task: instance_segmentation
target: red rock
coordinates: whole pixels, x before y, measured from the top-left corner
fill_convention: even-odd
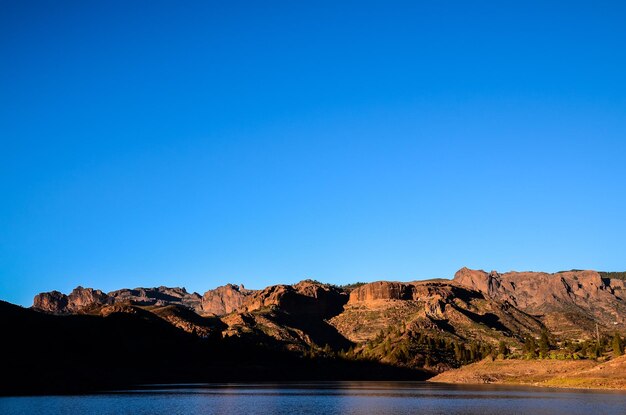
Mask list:
[[[361,302],[365,302],[377,300],[407,300],[412,298],[413,294],[413,286],[407,283],[382,281],[378,281],[363,285],[353,290],[350,294],[350,303]]]
[[[249,312],[264,308],[277,307],[284,311],[294,314],[305,314],[323,316],[331,316],[339,313],[348,299],[347,295],[343,290],[331,285],[318,283],[314,281],[306,280],[293,285],[279,285],[271,286],[256,292],[246,300],[241,309]]]
[[[205,292],[201,300],[201,311],[205,314],[213,314],[219,316],[229,314],[242,306],[247,297],[251,296],[256,291],[245,289],[243,285],[239,286],[231,284],[228,284],[206,292]]]
[[[51,291],[38,294],[34,297],[33,304],[33,308],[43,311],[48,312],[54,313],[65,312],[67,311],[68,299],[66,295],[58,291]]]
[[[586,270],[561,272],[552,274],[540,272],[509,272],[501,274],[494,271],[487,273],[481,270],[472,270],[464,268],[456,273],[453,281],[461,285],[478,290],[491,298],[511,303],[525,312],[542,317],[545,324],[555,332],[583,329],[590,331],[595,330],[595,322],[607,328],[626,328],[626,304],[622,298],[624,287],[624,281],[611,279],[603,279],[598,272]]]

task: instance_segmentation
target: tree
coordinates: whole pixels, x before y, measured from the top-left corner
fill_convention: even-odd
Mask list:
[[[506,344],[502,339],[499,343],[498,350],[498,355],[502,355],[503,357],[507,357],[509,354],[509,350]]]
[[[327,355],[331,355],[333,352],[329,344],[328,343],[324,345],[323,352]]]
[[[394,349],[392,353],[392,359],[396,362],[406,363],[409,359],[410,355],[407,345],[405,342],[401,342],[399,346]]]
[[[599,358],[602,354],[604,351],[602,346],[600,343],[596,342],[594,345],[592,352],[592,357],[597,358]]]
[[[387,337],[384,342],[383,345],[383,353],[385,356],[390,354],[391,350],[391,341],[389,337]]]
[[[481,355],[481,359],[486,357],[492,355],[493,349],[492,351],[492,346],[487,344],[483,344],[481,347],[480,353]]]
[[[533,359],[537,357],[536,350],[536,345],[535,338],[531,336],[527,336],[524,343],[523,350],[525,354],[529,357]]]
[[[454,349],[455,359],[460,362],[463,358],[463,352],[462,347],[459,343],[455,342],[454,345]]]
[[[478,344],[475,343],[477,342],[472,341],[469,346],[469,361],[473,361],[477,360],[479,353],[479,348]]]
[[[624,352],[624,350],[622,340],[619,334],[620,333],[615,332],[612,343],[612,348],[614,357],[616,357],[621,356]]]

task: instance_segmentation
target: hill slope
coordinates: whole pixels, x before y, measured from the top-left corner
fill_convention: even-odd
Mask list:
[[[439,374],[428,380],[434,382],[478,384],[490,383],[499,384],[520,384],[537,386],[558,387],[617,389],[626,389],[626,356],[622,356],[609,361],[601,363],[591,360],[574,361],[544,360],[494,360],[488,359]]]

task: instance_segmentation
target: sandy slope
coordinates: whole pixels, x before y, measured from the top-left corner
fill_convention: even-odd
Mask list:
[[[445,372],[430,379],[431,382],[461,383],[476,384],[492,383],[501,384],[520,384],[551,387],[566,387],[612,389],[626,389],[626,355],[603,363],[588,360],[570,361],[548,360],[500,360],[492,361],[488,359],[457,369]]]

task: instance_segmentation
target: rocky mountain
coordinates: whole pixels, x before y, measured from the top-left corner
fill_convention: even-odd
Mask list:
[[[425,281],[406,283],[380,281],[361,286],[350,293],[350,298],[342,313],[333,318],[331,322],[345,336],[356,343],[361,343],[375,338],[378,333],[394,326],[401,326],[408,330],[435,335],[445,335],[451,339],[484,341],[495,344],[503,337],[521,339],[528,334],[541,332],[542,326],[540,321],[507,303],[488,299],[482,292],[463,287],[451,282],[433,282]]]
[[[552,274],[537,272],[509,272],[501,274],[495,271],[488,272],[463,268],[456,273],[453,282],[466,287],[479,291],[488,297],[500,301],[505,301],[525,312],[537,317],[556,335],[572,338],[584,337],[596,332],[596,323],[603,330],[626,330],[626,281],[619,279],[604,278],[596,271],[569,271]]]
[[[377,364],[377,371],[386,368],[408,370],[409,377],[441,372],[477,361],[487,356],[545,356],[550,351],[566,358],[599,358],[608,350],[608,340],[615,331],[626,332],[626,303],[622,296],[626,289],[626,281],[592,271],[571,271],[552,274],[536,272],[488,272],[463,268],[450,280],[443,279],[408,282],[380,281],[343,287],[307,280],[291,285],[274,285],[261,290],[253,290],[230,284],[207,291],[201,296],[181,288],[168,287],[123,289],[107,293],[89,288],[78,287],[68,295],[55,291],[36,295],[32,309],[40,315],[64,315],[106,319],[121,315],[132,315],[134,320],[166,325],[175,331],[212,344],[214,348],[227,348],[229,354],[238,350],[250,359],[249,364],[259,366],[258,352],[314,361]]]
[[[340,313],[348,299],[347,292],[337,287],[308,280],[292,285],[275,285],[256,292],[248,297],[239,309],[221,319],[228,327],[224,333],[227,336],[245,337],[254,341],[275,345],[277,347],[302,352],[328,345],[334,350],[347,349],[352,343],[339,333],[327,320]]]
[[[464,287],[448,280],[434,280],[405,283],[381,281],[363,285],[353,290],[343,312],[330,319],[329,323],[354,344],[350,353],[358,358],[374,359],[389,364],[413,367],[425,367],[438,372],[479,359],[495,350],[501,341],[511,347],[519,347],[526,337],[539,335],[543,328],[541,321],[525,313],[508,303],[488,298],[482,292]]]
[[[205,292],[201,300],[201,312],[207,314],[213,314],[219,316],[228,314],[241,307],[246,299],[250,296],[255,293],[255,291],[246,289],[242,284],[241,286],[230,284],[228,284],[206,292]]]
[[[343,305],[347,302],[348,298],[347,293],[341,289],[329,284],[323,284],[309,280],[305,280],[293,285],[277,285],[268,287],[263,290],[256,292],[244,301],[240,310],[249,312],[262,309],[274,307],[291,314],[316,317],[322,319],[329,318],[341,312]]]

